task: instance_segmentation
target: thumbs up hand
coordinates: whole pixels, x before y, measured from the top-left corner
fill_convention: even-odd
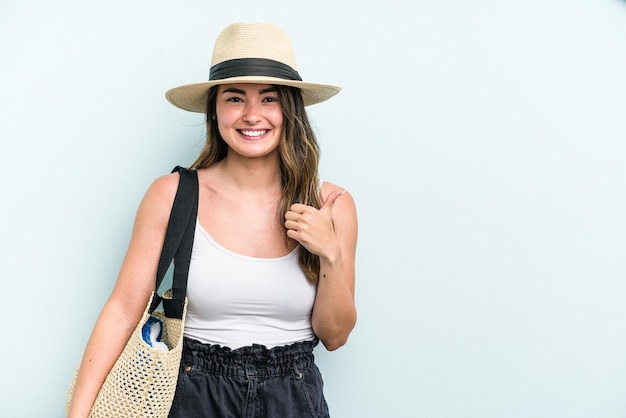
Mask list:
[[[322,207],[318,210],[313,207],[302,204],[293,204],[285,215],[285,226],[287,229],[287,236],[297,241],[312,253],[322,257],[330,255],[333,252],[340,251],[339,244],[336,238],[334,229],[332,212],[335,203],[338,198],[345,193],[345,190],[335,190],[327,196]]]

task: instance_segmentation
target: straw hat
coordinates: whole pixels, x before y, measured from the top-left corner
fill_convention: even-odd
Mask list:
[[[305,105],[310,105],[322,102],[337,94],[341,89],[336,86],[307,82],[303,82],[297,70],[292,44],[286,33],[275,25],[263,23],[234,23],[225,28],[218,36],[214,46],[209,81],[179,86],[167,91],[166,98],[174,105],[185,110],[202,113],[206,112],[208,90],[213,86],[220,84],[247,83],[274,84],[297,87],[301,90]]]

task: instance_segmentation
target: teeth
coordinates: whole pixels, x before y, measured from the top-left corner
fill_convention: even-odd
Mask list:
[[[266,130],[241,130],[241,133],[246,136],[255,137],[261,136],[265,134],[268,131]]]

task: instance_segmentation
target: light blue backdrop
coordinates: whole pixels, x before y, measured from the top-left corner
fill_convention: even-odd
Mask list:
[[[343,85],[342,94],[309,110],[322,144],[322,176],[349,189],[358,203],[360,222],[357,288],[359,322],[347,346],[336,352],[316,351],[326,381],[327,397],[335,417],[478,417],[626,417],[626,143],[626,2],[621,0],[401,0],[346,2],[249,1],[237,2],[137,0],[133,1],[11,0],[0,3],[0,117],[2,200],[0,211],[4,329],[0,355],[2,417],[62,417],[66,387],[97,315],[112,286],[128,240],[135,210],[150,181],[177,165],[190,165],[204,136],[201,119],[170,106],[162,95],[170,87],[207,78],[212,44],[220,29],[233,21],[270,21],[281,25],[293,38],[301,74],[308,80]]]

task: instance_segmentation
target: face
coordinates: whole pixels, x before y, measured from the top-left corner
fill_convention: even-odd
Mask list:
[[[233,152],[240,156],[251,158],[257,158],[275,155],[282,133],[283,115],[277,92],[272,85],[240,83],[242,84],[219,85],[216,100],[216,112],[217,122],[220,134],[229,147],[229,154]]]

